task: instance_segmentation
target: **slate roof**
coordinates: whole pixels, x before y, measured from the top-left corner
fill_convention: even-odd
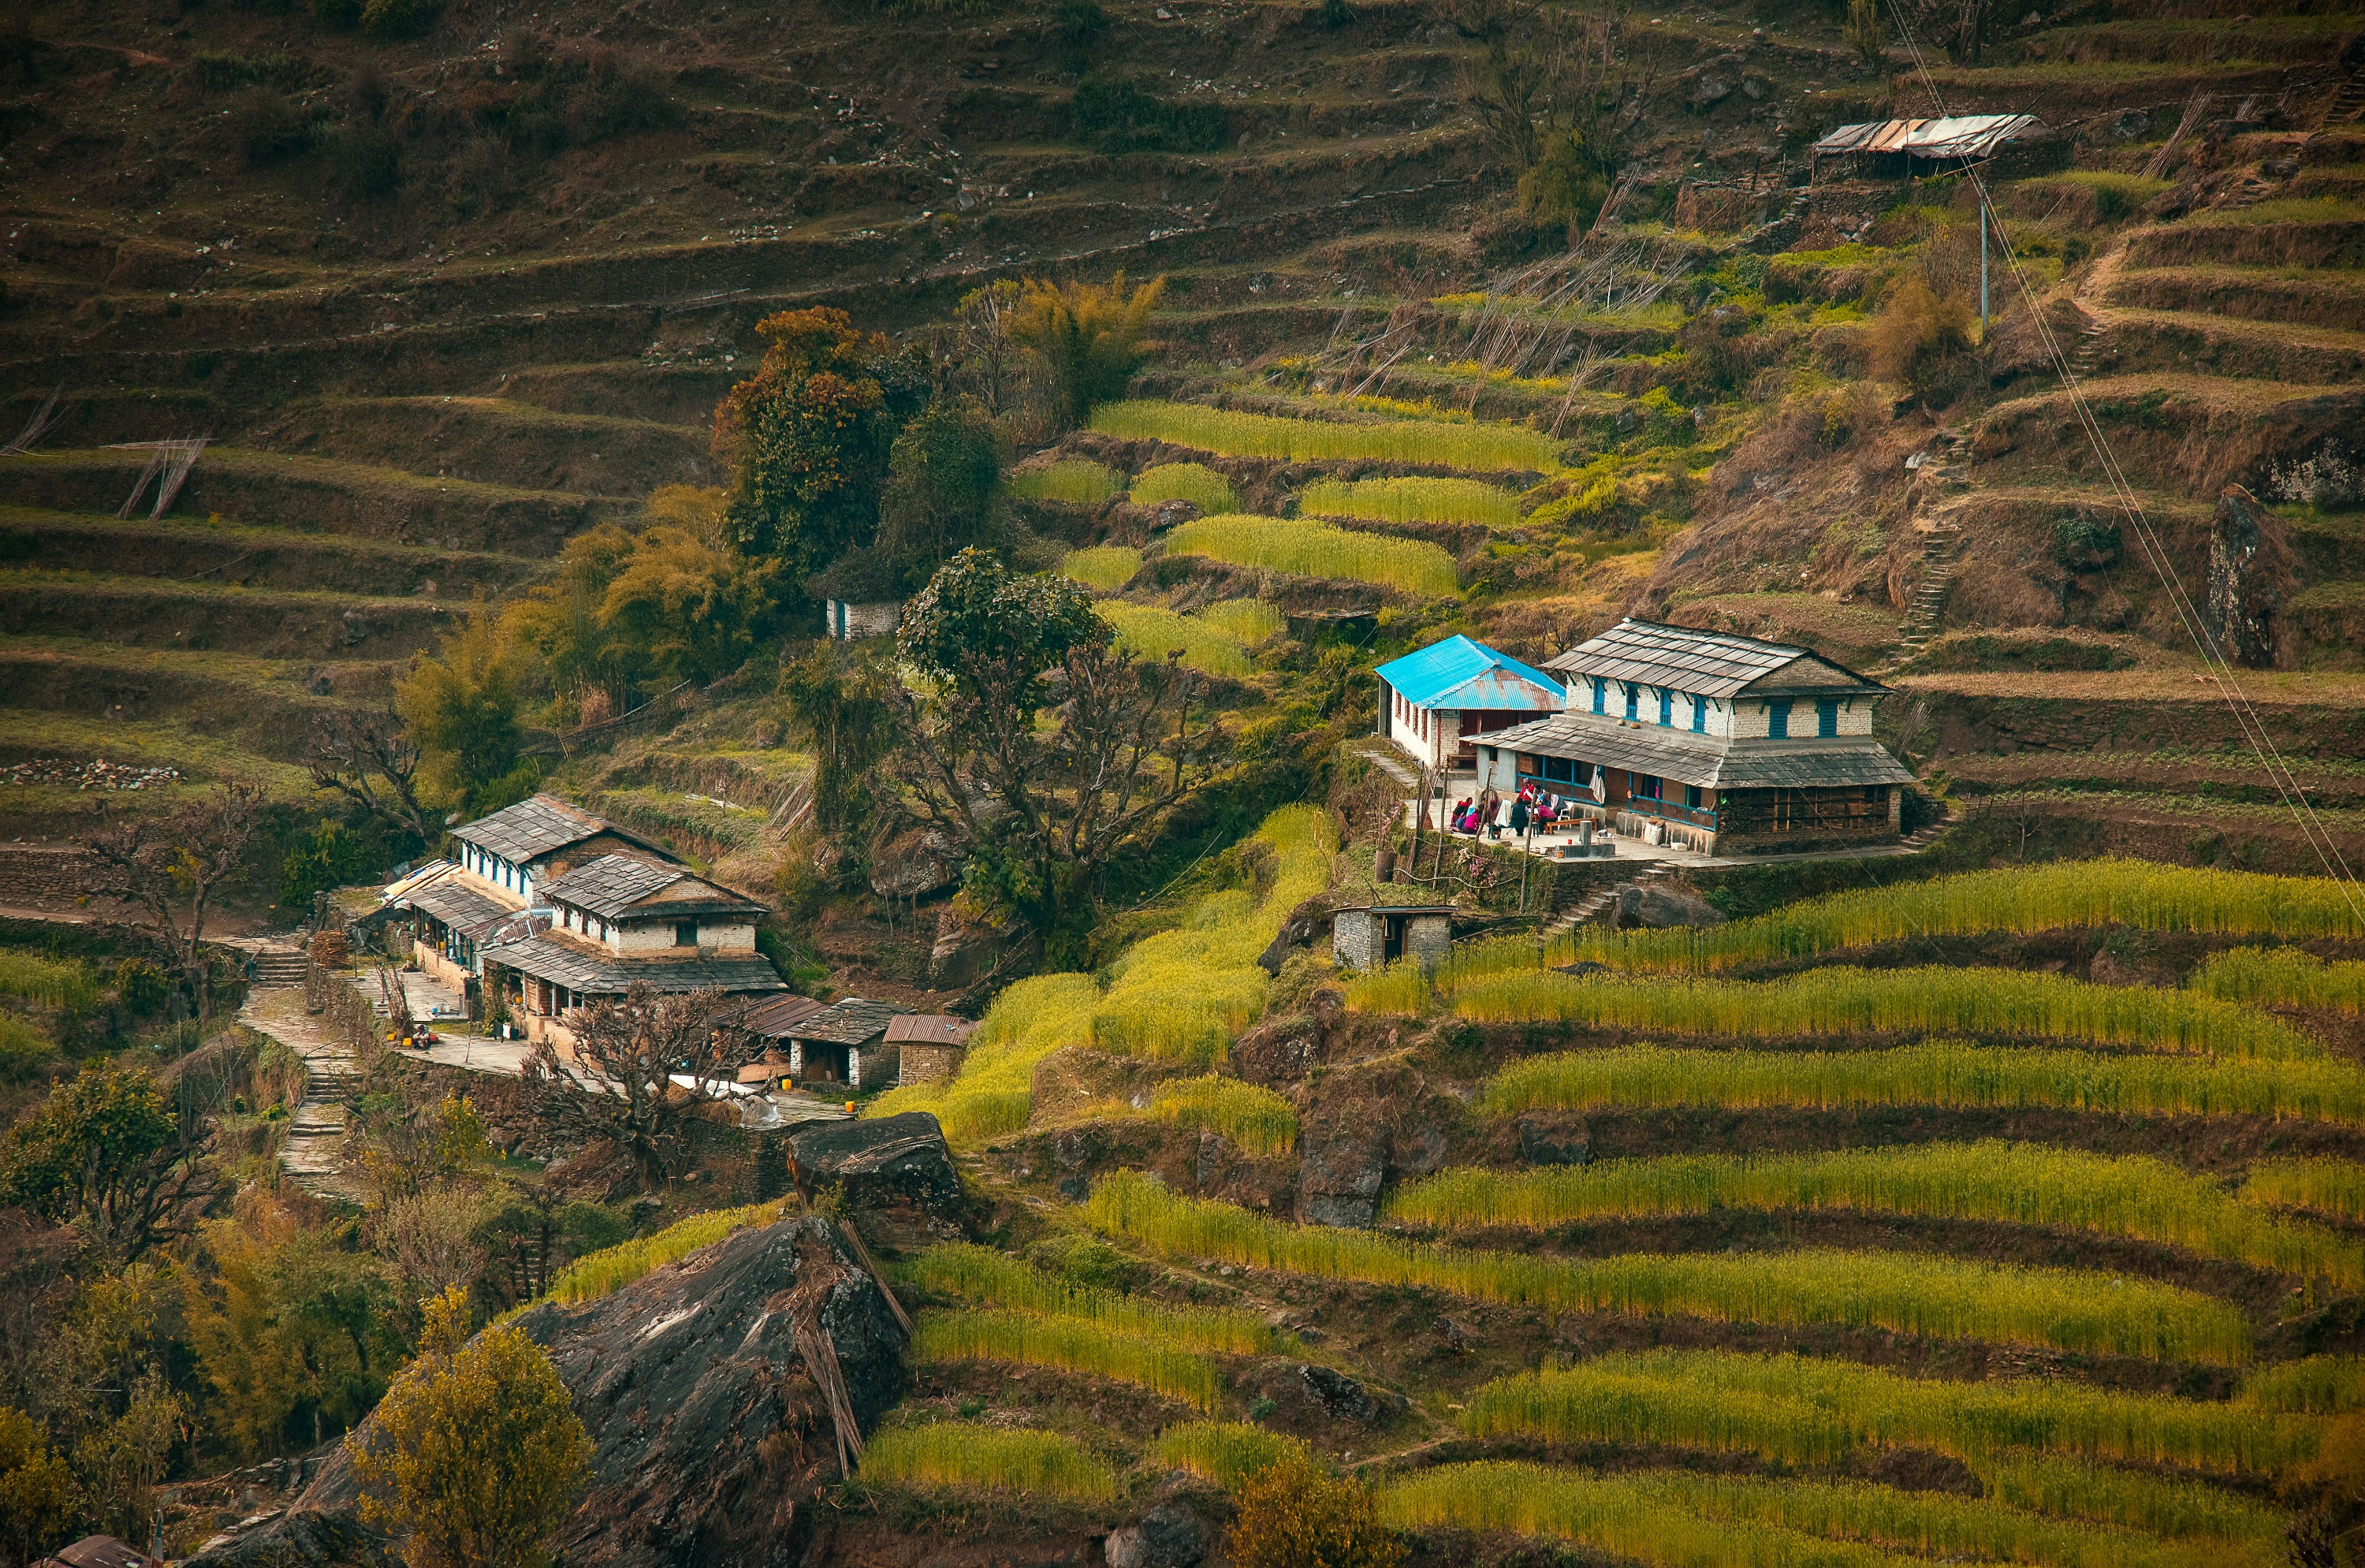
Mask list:
[[[63,1548],[43,1562],[64,1564],[68,1568],[142,1568],[155,1561],[117,1539],[107,1536],[89,1536]]]
[[[1725,699],[1745,690],[1866,694],[1883,693],[1889,689],[1803,648],[1730,633],[1708,632],[1627,618],[1608,631],[1548,662],[1547,667],[1580,678],[1596,677]]]
[[[1377,667],[1379,678],[1414,706],[1425,709],[1523,710],[1559,707],[1565,700],[1565,690],[1558,679],[1459,633]]]
[[[788,989],[766,958],[752,953],[743,957],[699,957],[694,949],[680,949],[681,957],[619,956],[556,932],[543,932],[520,941],[488,947],[482,956],[488,964],[496,964],[577,991],[599,994],[621,994],[635,981],[645,981],[659,992],[679,992],[712,988],[734,993],[775,992]]]
[[[743,1016],[743,1023],[752,1032],[774,1038],[785,1037],[791,1026],[824,1010],[827,1004],[812,998],[792,993],[769,999],[752,1007]]]
[[[474,937],[518,911],[518,903],[503,902],[483,890],[456,866],[448,861],[437,861],[387,889],[382,900],[387,907],[415,909],[440,921],[461,935]]]
[[[1729,789],[1871,786],[1911,782],[1914,776],[1869,736],[1808,737],[1734,743],[1664,726],[1632,727],[1589,713],[1570,712],[1479,737],[1480,743],[1515,751],[1575,759],[1706,788]]]
[[[1839,127],[1812,144],[1811,152],[1821,155],[1860,153],[1906,153],[1923,158],[1974,158],[1989,155],[2008,141],[2031,139],[2047,129],[2043,121],[2029,114],[2009,114],[1865,122]]]
[[[947,1015],[925,1015],[903,1014],[893,1017],[887,1026],[885,1043],[925,1043],[963,1045],[979,1025],[976,1022]]]
[[[454,830],[454,836],[519,866],[613,828],[605,821],[552,795],[539,794]]]
[[[861,1047],[881,1036],[897,1013],[892,1004],[848,997],[785,1029],[785,1037],[798,1040]]]
[[[562,902],[607,919],[619,915],[649,895],[682,880],[689,874],[681,868],[617,853],[591,859],[543,886],[540,896],[553,902]]]

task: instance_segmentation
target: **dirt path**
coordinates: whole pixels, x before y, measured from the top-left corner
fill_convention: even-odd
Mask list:
[[[360,1204],[365,1189],[343,1163],[343,1143],[348,1126],[347,1102],[361,1087],[359,1065],[343,1041],[331,1037],[307,1010],[305,991],[299,986],[256,986],[240,1014],[241,1022],[282,1042],[302,1058],[308,1070],[306,1095],[293,1113],[280,1157],[284,1172],[308,1192],[335,1203]]]

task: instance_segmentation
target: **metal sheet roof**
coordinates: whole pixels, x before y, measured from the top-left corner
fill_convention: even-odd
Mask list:
[[[1564,688],[1552,677],[1459,633],[1377,667],[1379,678],[1414,706],[1425,709],[1531,710],[1560,707],[1565,700]]]
[[[859,1047],[882,1036],[897,1013],[892,1004],[854,997],[842,1000],[782,1032],[789,1038]]]
[[[885,1037],[886,1043],[935,1043],[963,1045],[979,1025],[976,1022],[947,1015],[923,1015],[902,1014],[890,1020]]]
[[[1631,727],[1594,715],[1570,712],[1479,737],[1480,745],[1583,761],[1705,788],[1726,789],[1865,786],[1911,782],[1914,777],[1877,743],[1866,736],[1811,737],[1732,743],[1687,731],[1651,725]]]
[[[792,1025],[825,1010],[827,1003],[806,996],[789,994],[769,999],[749,1009],[743,1016],[742,1023],[753,1033],[776,1038],[784,1036]]]
[[[2007,141],[2025,139],[2047,129],[2033,115],[2009,114],[1890,120],[1853,124],[1838,128],[1811,145],[1813,153],[1906,153],[1923,158],[1972,158],[1989,155]]]
[[[680,949],[680,956],[620,957],[557,932],[544,932],[522,940],[485,948],[483,959],[582,992],[619,995],[638,980],[661,992],[680,992],[712,988],[733,993],[776,992],[788,989],[766,958],[752,954],[743,958],[700,958],[694,949]]]
[[[555,797],[541,793],[454,830],[454,836],[519,866],[551,852],[613,829],[603,820]]]
[[[1630,619],[1548,662],[1548,667],[1570,676],[1623,681],[1725,699],[1748,689],[1875,694],[1888,689],[1804,648],[1729,634]],[[1784,671],[1788,678],[1768,679]]]
[[[688,874],[680,868],[660,864],[636,857],[611,854],[591,859],[543,886],[542,896],[554,902],[562,902],[603,917],[615,917],[652,894],[684,879]]]

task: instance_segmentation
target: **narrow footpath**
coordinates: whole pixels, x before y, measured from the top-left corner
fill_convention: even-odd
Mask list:
[[[304,955],[300,949],[274,944],[255,948],[259,974],[240,1014],[240,1022],[283,1043],[298,1054],[308,1070],[305,1096],[291,1115],[280,1156],[283,1171],[307,1192],[330,1202],[358,1204],[365,1191],[348,1172],[343,1162],[343,1145],[348,1126],[348,1103],[363,1086],[358,1065],[345,1043],[332,1037],[307,1010]]]

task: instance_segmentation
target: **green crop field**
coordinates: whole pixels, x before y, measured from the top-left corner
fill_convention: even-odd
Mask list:
[[[1236,677],[1247,677],[1252,667],[1243,644],[1204,622],[1158,607],[1112,599],[1100,602],[1097,611],[1115,628],[1119,645],[1149,660],[1163,660],[1171,653],[1180,653],[1182,664],[1206,673]]]
[[[1011,476],[1011,492],[1022,498],[1082,505],[1098,504],[1124,492],[1123,477],[1101,464],[1084,459],[1063,459],[1041,467],[1024,470]]]
[[[1110,1466],[1071,1439],[1050,1432],[993,1428],[964,1424],[942,1423],[879,1432],[869,1443],[862,1462],[863,1474],[873,1480],[922,1485],[991,1488],[1093,1501],[1111,1499],[1118,1491],[1118,1478]]]
[[[985,1310],[923,1313],[917,1320],[910,1354],[918,1362],[987,1360],[1053,1368],[1134,1384],[1204,1410],[1215,1409],[1223,1388],[1221,1372],[1204,1357],[1107,1328],[1082,1319]]]
[[[1136,505],[1153,506],[1170,500],[1186,500],[1198,507],[1203,513],[1213,514],[1238,510],[1238,497],[1228,479],[1222,474],[1201,464],[1185,462],[1158,465],[1149,468],[1136,478],[1129,498]]]
[[[1521,519],[1517,493],[1478,481],[1429,477],[1404,477],[1351,481],[1318,480],[1299,494],[1300,510],[1305,513],[1373,520],[1401,524],[1428,521],[1464,522],[1497,529],[1516,528]]]
[[[1109,545],[1070,551],[1059,563],[1059,573],[1072,579],[1108,593],[1122,589],[1140,570],[1142,556],[1138,550],[1126,546]]]
[[[902,1267],[898,1277],[936,1294],[955,1296],[1014,1312],[1080,1320],[1107,1332],[1197,1351],[1244,1356],[1278,1353],[1288,1348],[1288,1338],[1252,1314],[1221,1307],[1178,1306],[1080,1287],[1036,1270],[1007,1255],[968,1243],[947,1243],[930,1249]]]
[[[2365,962],[2328,962],[2301,949],[2237,947],[2210,956],[2192,975],[2191,987],[2207,994],[2237,1002],[2328,1010],[2354,1014],[2365,1013]]]
[[[1226,513],[1192,520],[1171,530],[1164,538],[1169,554],[1202,555],[1230,565],[1309,577],[1357,580],[1430,597],[1449,597],[1459,591],[1453,558],[1435,543],[1351,531],[1315,521]]]

